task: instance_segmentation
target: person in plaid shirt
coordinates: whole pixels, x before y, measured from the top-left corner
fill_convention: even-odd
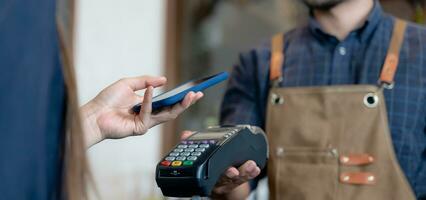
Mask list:
[[[310,9],[311,16],[308,24],[286,33],[283,43],[285,61],[282,67],[282,80],[277,86],[284,88],[311,86],[352,85],[371,84],[376,85],[388,50],[395,21],[394,17],[384,12],[377,0],[302,0]],[[385,89],[384,93],[391,136],[396,157],[417,199],[426,199],[426,29],[419,25],[408,22],[401,47],[398,68],[394,79],[395,83],[392,89]],[[270,78],[271,43],[267,43],[240,55],[238,64],[234,67],[221,108],[221,124],[249,124],[265,128],[268,100],[271,85]],[[227,199],[243,199],[247,197],[251,189],[248,181],[261,177],[260,170],[253,161],[249,161],[237,169],[232,167],[226,171],[213,192],[212,197]]]

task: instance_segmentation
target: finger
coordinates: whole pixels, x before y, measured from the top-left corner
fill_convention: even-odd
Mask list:
[[[194,132],[186,130],[181,133],[181,138],[180,136],[181,140],[184,140],[191,136]]]
[[[152,108],[152,104],[153,88],[154,87],[150,86],[146,89],[143,99],[143,101],[141,104],[141,110],[139,114],[140,119],[142,124],[140,124],[140,126],[149,124],[150,118],[151,118]],[[143,129],[142,131],[144,131]]]
[[[246,177],[248,178],[250,174],[254,173],[256,169],[257,166],[255,162],[251,160],[248,161],[243,164],[243,165],[238,168],[238,169],[240,173],[240,177]]]
[[[213,192],[217,194],[223,194],[227,193],[232,190],[239,186],[239,184],[235,183],[235,180],[238,179],[239,175],[239,170],[234,167],[230,167],[232,168],[228,168],[224,174],[221,177],[215,186],[214,190]]]
[[[237,178],[239,175],[239,170],[234,167],[231,167],[227,169],[220,178],[215,187],[219,188],[223,186],[230,187],[234,187],[235,185],[233,183],[233,179]]]
[[[155,114],[152,118],[157,119],[161,122],[167,121],[173,119],[174,119],[186,109],[190,106],[190,103],[194,97],[195,94],[193,92],[189,92],[181,103],[176,104],[171,107],[165,109],[160,112]]]
[[[235,168],[229,168],[220,179],[218,183],[215,186],[214,192],[219,194],[223,194],[233,190],[234,189],[240,185],[254,178],[260,174],[260,167],[259,169],[254,161],[247,161],[237,169]]]
[[[257,178],[255,177],[259,176],[261,171],[259,167],[256,167],[254,171],[253,172],[249,174],[249,178],[252,179]]]
[[[233,167],[228,169],[225,173],[225,174],[226,175],[222,176],[221,183],[218,184],[218,186],[226,185],[228,187],[235,187],[249,180],[249,176],[248,175],[253,172],[252,171],[254,167],[253,166],[252,167],[253,163],[249,161],[242,165],[237,169]]]
[[[238,168],[239,174],[239,176],[233,179],[233,183],[234,183],[237,185],[239,185],[248,181],[254,178],[258,175],[257,172],[257,166],[255,162],[253,161],[248,161]],[[260,169],[259,170],[260,172]]]
[[[128,86],[134,91],[136,91],[144,89],[148,87],[149,86],[158,87],[164,85],[167,81],[168,80],[164,77],[143,76],[142,76],[138,76],[140,77],[134,77],[121,79],[120,81]]]
[[[239,176],[239,170],[234,167],[230,167],[230,169],[229,167],[225,173],[225,176],[230,179],[232,179],[238,176]]]
[[[181,105],[182,105],[184,109],[188,108],[192,103],[194,99],[195,97],[196,99],[196,95],[195,93],[191,91],[191,92],[188,93],[180,104]]]
[[[195,97],[195,93],[193,92],[189,92],[181,103],[176,104],[171,107],[166,108],[159,112],[151,116],[152,122],[151,126],[152,126],[171,120],[176,118],[188,108]]]
[[[192,103],[193,104],[202,98],[204,95],[202,92],[197,92],[194,99]]]

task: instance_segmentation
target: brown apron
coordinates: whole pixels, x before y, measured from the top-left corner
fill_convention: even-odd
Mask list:
[[[416,198],[403,173],[396,158],[390,134],[383,92],[383,88],[391,89],[393,78],[397,68],[400,49],[404,36],[406,25],[404,21],[397,19],[395,24],[392,38],[379,81],[379,86],[373,85],[360,85],[309,87],[279,88],[277,82],[282,80],[281,70],[284,62],[283,47],[283,34],[275,36],[272,41],[272,49],[270,78],[272,85],[269,95],[266,126],[270,145],[270,157],[268,165],[268,174],[271,199],[288,200],[408,200]]]

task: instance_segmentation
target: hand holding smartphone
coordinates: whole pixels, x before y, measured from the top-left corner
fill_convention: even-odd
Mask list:
[[[160,110],[165,107],[171,106],[182,101],[186,95],[190,92],[197,92],[202,91],[223,81],[228,79],[229,75],[227,72],[222,72],[217,74],[196,80],[192,80],[182,84],[179,86],[171,90],[154,97],[153,100],[152,107],[153,111]],[[137,104],[131,109],[135,113],[139,113],[141,108],[141,104]]]

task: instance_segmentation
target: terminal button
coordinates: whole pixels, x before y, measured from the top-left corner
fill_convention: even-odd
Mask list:
[[[189,148],[197,148],[199,146],[196,144],[191,144],[193,145],[189,145]]]
[[[195,156],[191,156],[186,159],[189,161],[194,161],[198,158]]]
[[[172,163],[169,161],[165,160],[161,162],[160,165],[164,166],[168,166]]]
[[[201,154],[201,152],[194,152],[190,154],[193,156],[200,156]]]
[[[180,156],[182,157],[177,157],[176,160],[182,161],[186,160],[186,157]]]
[[[178,148],[187,148],[189,146],[187,145],[178,145]]]
[[[174,167],[177,167],[182,165],[182,161],[174,161],[170,164]]]
[[[188,152],[184,152],[180,153],[180,156],[188,156],[192,153]]]
[[[194,150],[197,152],[204,152],[205,150],[205,148],[198,148]]]
[[[173,152],[168,155],[174,157],[180,156],[179,155],[179,153]]]
[[[192,148],[189,148],[185,149],[185,152],[193,152],[195,150]]]
[[[178,153],[183,152],[183,149],[176,148],[178,149],[174,149],[173,151]]]
[[[208,148],[209,146],[209,144],[202,144],[198,146],[201,148]]]
[[[170,161],[174,161],[175,159],[175,157],[166,157],[165,160]]]
[[[192,166],[193,165],[193,161],[184,161],[183,164],[183,166]]]

